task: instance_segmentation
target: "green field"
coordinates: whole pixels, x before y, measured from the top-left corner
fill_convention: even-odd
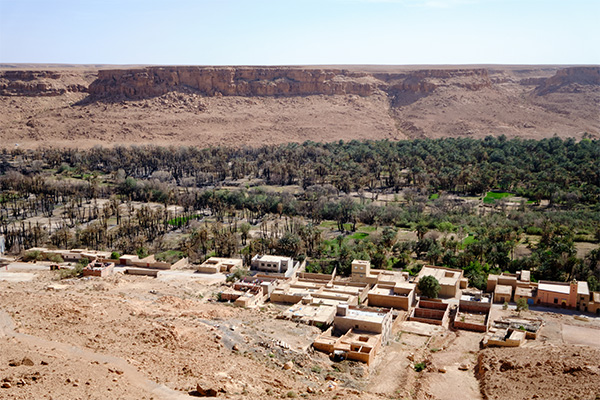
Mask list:
[[[493,204],[497,201],[495,200],[500,200],[500,199],[513,196],[513,194],[512,193],[502,192],[488,192],[482,201],[486,204]]]
[[[349,238],[357,240],[361,240],[369,236],[369,234],[364,232],[357,232],[347,237]]]
[[[179,227],[183,225],[187,222],[192,219],[198,219],[202,217],[201,215],[192,215],[194,216],[181,217],[177,217],[172,219],[168,221],[168,224]]]
[[[472,243],[476,242],[477,240],[473,234],[469,234],[463,241],[463,246],[465,246]]]

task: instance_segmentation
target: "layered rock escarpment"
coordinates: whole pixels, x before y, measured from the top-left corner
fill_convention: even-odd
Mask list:
[[[63,74],[55,71],[33,71],[21,70],[9,71],[0,71],[0,95],[7,96],[58,96],[70,92],[87,92],[87,86],[83,83],[66,83]]]
[[[509,137],[541,138],[557,134],[561,137],[599,137],[598,103],[600,98],[600,67],[525,66],[379,66],[375,65],[330,67],[304,66],[220,67],[180,66],[148,67],[135,66],[109,69],[105,66],[33,66],[2,64],[0,72],[0,139],[5,143],[35,144],[44,142],[75,146],[111,143],[128,144],[136,143],[249,146],[292,142],[379,139],[462,137],[482,138],[491,134]]]
[[[100,70],[98,77],[89,87],[90,94],[93,98],[120,97],[135,99],[159,96],[171,91],[189,89],[207,96],[297,96],[318,94],[329,95],[353,94],[363,96],[369,96],[380,90],[391,92],[405,91],[415,93],[428,94],[442,86],[458,86],[472,91],[493,85],[486,69],[434,69],[410,71],[403,73],[378,73],[356,72],[340,69],[287,68],[281,67],[148,67],[150,68],[123,70]]]
[[[387,91],[403,91],[417,93],[428,94],[440,87],[447,86],[454,86],[464,88],[470,90],[476,90],[491,87],[492,83],[486,68],[475,68],[473,69],[431,69],[410,71],[406,73],[394,73],[376,74],[373,76],[387,83]]]
[[[280,96],[322,94],[328,95],[353,94],[364,96],[371,95],[378,86],[368,74],[328,69],[264,68],[260,67],[149,67],[149,68],[129,70],[105,70],[99,71],[97,80],[90,85],[89,92],[94,97],[121,96],[133,99],[159,96],[174,90],[192,89],[208,96],[222,95],[229,96]]]
[[[583,66],[581,67],[571,67],[558,70],[554,76],[543,80],[535,90],[533,94],[540,96],[559,91],[574,92],[579,90],[578,86],[582,85],[591,86],[600,86],[600,66]]]

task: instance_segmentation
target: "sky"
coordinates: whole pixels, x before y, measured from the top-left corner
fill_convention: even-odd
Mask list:
[[[307,65],[374,64],[404,65],[409,64],[600,64],[600,0],[256,0],[0,0],[0,63],[136,64],[181,65]]]

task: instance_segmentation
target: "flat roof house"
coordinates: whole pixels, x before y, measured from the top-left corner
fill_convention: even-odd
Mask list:
[[[573,281],[569,283],[563,282],[540,281],[538,285],[536,304],[547,305],[565,308],[576,308],[583,304],[587,305],[590,298],[590,294],[587,283],[586,281],[579,282]]]
[[[393,321],[392,311],[384,313],[371,309],[362,309],[350,307],[346,304],[337,305],[334,325],[316,339],[312,346],[316,349],[325,352],[335,357],[365,362],[369,366],[373,361],[382,344],[387,344],[391,336]]]
[[[300,264],[289,257],[270,255],[260,255],[256,254],[251,261],[251,270],[260,271],[265,273],[278,274],[282,274],[287,277],[289,277],[293,275]]]
[[[495,288],[494,293],[494,302],[497,303],[501,303],[510,302],[512,297],[512,293],[513,287],[508,285],[502,285],[498,284]]]
[[[458,269],[426,265],[421,270],[418,275],[416,282],[417,282],[425,276],[434,276],[438,281],[440,286],[439,297],[456,297],[460,292],[460,288],[466,288],[467,282],[463,280],[463,271]]]
[[[377,283],[368,293],[368,302],[369,306],[381,307],[408,310],[412,307],[415,297],[415,284],[406,282],[398,282],[394,284],[388,283]]]
[[[211,257],[203,263],[197,267],[197,271],[201,273],[207,273],[211,274],[222,273],[228,273],[235,269],[241,269],[243,265],[243,260],[239,259],[235,259],[215,257]]]

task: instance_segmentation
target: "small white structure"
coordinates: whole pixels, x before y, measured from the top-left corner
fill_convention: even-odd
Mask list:
[[[285,274],[288,270],[294,268],[294,260],[290,257],[277,256],[269,255],[255,255],[251,261],[251,269],[266,272]]]

